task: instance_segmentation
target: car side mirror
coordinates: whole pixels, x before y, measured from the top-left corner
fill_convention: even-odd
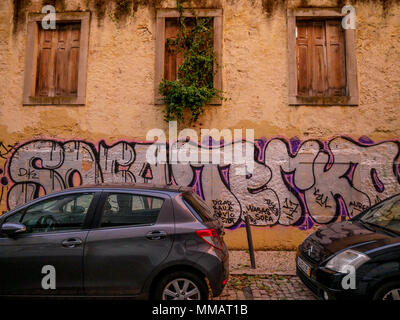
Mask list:
[[[1,233],[6,235],[8,236],[12,236],[17,234],[22,233],[26,231],[26,226],[22,224],[18,223],[4,223],[1,227]]]

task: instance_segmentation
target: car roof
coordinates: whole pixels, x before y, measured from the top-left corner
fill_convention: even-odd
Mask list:
[[[66,190],[92,189],[135,189],[146,190],[159,191],[174,192],[179,193],[192,191],[191,187],[178,186],[174,185],[159,184],[143,183],[101,183],[97,184],[89,184],[83,185],[76,187],[71,187]]]
[[[51,197],[67,192],[70,192],[82,190],[91,190],[96,189],[101,190],[105,189],[126,190],[142,190],[163,192],[176,194],[179,193],[193,192],[193,188],[189,187],[170,185],[157,184],[145,183],[100,183],[98,184],[88,184],[75,187],[71,187],[61,190],[55,192],[51,192],[45,195],[17,206],[7,212],[6,211],[6,216],[11,213],[45,199]]]

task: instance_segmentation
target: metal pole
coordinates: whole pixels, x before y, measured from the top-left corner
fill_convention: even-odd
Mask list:
[[[255,258],[253,245],[251,232],[249,220],[248,216],[246,213],[245,218],[246,232],[247,236],[249,252],[250,256],[251,266],[252,269],[256,269]]]

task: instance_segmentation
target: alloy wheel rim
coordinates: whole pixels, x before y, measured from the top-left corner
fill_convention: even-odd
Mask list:
[[[175,279],[168,283],[165,287],[163,291],[162,298],[164,300],[200,300],[201,297],[199,288],[191,281],[188,279],[182,278],[178,278],[180,279]]]
[[[400,300],[400,288],[396,288],[391,290],[384,295],[383,300]]]

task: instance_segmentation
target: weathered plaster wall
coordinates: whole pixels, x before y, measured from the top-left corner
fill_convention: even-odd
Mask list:
[[[292,248],[302,240],[313,222],[326,223],[338,215],[353,215],[357,206],[366,206],[399,190],[398,175],[398,141],[400,126],[397,114],[400,98],[400,3],[396,1],[350,1],[357,11],[357,60],[360,101],[359,107],[288,107],[286,8],[311,6],[332,7],[342,6],[347,1],[262,1],[242,0],[212,1],[192,1],[196,7],[220,7],[224,8],[223,63],[222,67],[224,91],[230,99],[221,106],[210,106],[194,128],[255,128],[255,138],[261,139],[258,148],[256,173],[248,178],[230,175],[228,185],[215,167],[203,168],[201,181],[205,199],[231,201],[235,222],[228,221],[226,225],[232,227],[249,205],[272,212],[272,226],[254,227],[253,231],[257,248]],[[49,187],[50,171],[46,170],[46,142],[32,142],[37,139],[47,139],[65,155],[57,169],[62,181],[55,189],[65,187],[67,170],[74,167],[92,183],[94,173],[81,161],[70,162],[69,157],[76,154],[75,147],[66,147],[63,141],[72,140],[90,145],[98,170],[108,172],[101,151],[110,147],[116,142],[121,143],[109,153],[137,180],[141,179],[140,171],[144,163],[142,145],[132,141],[144,141],[147,131],[153,128],[167,129],[160,106],[153,104],[154,82],[155,6],[174,7],[174,1],[132,1],[134,9],[128,13],[114,1],[75,0],[68,1],[9,0],[0,2],[0,169],[2,209],[19,201],[21,182],[40,183],[47,192],[53,188]],[[44,3],[54,3],[59,11],[91,10],[91,16],[87,76],[87,102],[85,106],[22,106],[26,34],[26,12],[39,12]],[[178,184],[193,184],[193,170],[188,166],[177,168],[168,167]],[[246,243],[242,227],[226,234],[230,247],[244,247]],[[125,165],[119,148],[123,146],[136,151],[136,157]],[[298,208],[291,222],[287,216],[286,198]],[[33,170],[39,175],[38,181],[27,175],[20,175],[20,169]],[[103,175],[105,181],[120,179],[124,173]],[[28,160],[38,156],[43,161],[34,168]],[[257,188],[265,185],[265,190],[252,194],[246,187]],[[156,178],[163,180],[160,169],[151,169]],[[296,137],[290,140],[272,138],[277,136]],[[351,136],[353,141],[332,136]],[[375,145],[365,136],[381,144]],[[20,5],[14,15],[15,3]],[[287,176],[280,174],[281,167]],[[252,223],[258,225],[262,219]],[[289,175],[295,169],[294,177]]]

